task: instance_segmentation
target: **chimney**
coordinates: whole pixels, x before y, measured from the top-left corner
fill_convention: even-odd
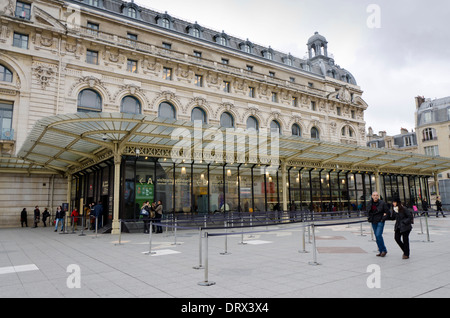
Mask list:
[[[416,104],[416,109],[418,109],[425,101],[425,97],[423,96],[418,96],[415,98]]]
[[[408,134],[408,129],[403,128],[402,127],[400,131],[402,135],[407,134]]]

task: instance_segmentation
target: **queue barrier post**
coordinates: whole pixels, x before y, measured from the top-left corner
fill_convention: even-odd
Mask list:
[[[144,254],[149,255],[156,254],[156,252],[152,252],[151,250],[152,244],[152,222],[150,219],[149,230],[149,250],[148,252],[144,252]]]
[[[228,235],[227,236],[228,230],[228,224],[226,220],[224,222],[225,232],[225,236],[224,234],[225,239],[225,243],[224,252],[220,253],[222,255],[229,255],[232,253],[229,253],[227,249],[228,245],[227,241]]]
[[[208,278],[208,232],[206,232],[204,233],[205,247],[205,272],[204,281],[198,283],[198,285],[203,286],[210,286],[215,285],[215,282],[209,281]]]
[[[321,264],[317,262],[317,254],[316,245],[315,230],[315,226],[316,225],[312,224],[311,225],[313,240],[313,262],[309,262],[309,265],[315,265],[313,266],[321,265]]]
[[[193,269],[204,269],[203,265],[202,264],[202,229],[203,228],[199,227],[199,264],[198,266],[194,266]]]

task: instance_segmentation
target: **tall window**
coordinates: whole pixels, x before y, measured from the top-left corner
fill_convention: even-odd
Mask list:
[[[311,130],[311,139],[320,139],[319,131],[316,127],[312,127]]]
[[[128,59],[127,62],[127,71],[134,73],[137,73],[137,62],[136,60],[132,60]]]
[[[425,141],[436,140],[437,138],[434,128],[427,128],[423,130],[423,141]]]
[[[176,113],[175,109],[173,105],[167,102],[162,102],[159,106],[159,112],[158,116],[162,118],[165,118],[176,119]]]
[[[425,155],[432,156],[439,156],[439,149],[437,145],[435,146],[424,147],[424,149]]]
[[[121,106],[121,111],[122,113],[135,114],[141,114],[141,105],[138,99],[132,96],[127,96],[122,99]]]
[[[163,79],[168,80],[172,80],[172,70],[173,69],[164,67],[163,70]]]
[[[221,115],[220,119],[220,123],[221,127],[226,128],[233,128],[234,126],[234,121],[233,117],[230,113],[226,112],[225,112]]]
[[[270,129],[272,133],[276,133],[281,134],[281,128],[279,122],[275,120],[273,120],[270,125]]]
[[[0,64],[0,81],[11,82],[12,82],[13,76],[12,72],[7,68],[4,66]]]
[[[299,125],[297,124],[293,124],[292,129],[292,135],[295,136],[301,137],[301,129]]]
[[[13,105],[12,103],[0,102],[0,139],[11,139],[12,120],[13,110]]]
[[[93,64],[98,65],[98,53],[97,51],[87,50],[86,57],[86,62],[90,64]]]
[[[223,83],[224,85],[223,90],[224,92],[229,93],[230,91],[230,82],[228,81],[224,81]]]
[[[30,20],[31,16],[31,4],[19,1],[17,1],[16,5],[15,16],[23,19]]]
[[[26,49],[28,49],[28,35],[18,33],[14,32],[13,41],[13,46],[16,47]]]
[[[199,87],[203,87],[203,76],[201,75],[195,74],[194,81],[195,86]]]
[[[198,107],[196,107],[192,110],[191,119],[192,122],[199,121],[200,121],[205,124],[207,123],[207,117],[205,112],[202,108]]]
[[[102,99],[99,93],[91,89],[86,89],[82,91],[81,91],[78,96],[78,107],[77,111],[80,112],[101,112],[102,110]]]
[[[256,131],[260,130],[259,129],[259,125],[258,122],[256,118],[252,116],[250,116],[247,120],[246,127],[247,125],[247,130],[254,129]]]

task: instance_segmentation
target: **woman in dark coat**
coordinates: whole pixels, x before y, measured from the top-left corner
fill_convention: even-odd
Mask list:
[[[413,216],[411,212],[405,207],[401,204],[400,200],[393,200],[393,208],[396,222],[394,227],[395,233],[395,240],[404,253],[402,257],[404,259],[408,259],[410,254],[409,235],[412,229],[413,220]]]
[[[27,224],[27,212],[25,207],[21,212],[21,225],[23,228],[24,223],[26,227],[28,227]]]

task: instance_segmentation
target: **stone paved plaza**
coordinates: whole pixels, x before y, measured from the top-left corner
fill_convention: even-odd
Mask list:
[[[325,298],[422,297],[450,297],[450,218],[435,218],[432,213],[429,219],[429,243],[424,220],[421,235],[420,220],[416,218],[413,231],[410,236],[411,256],[409,260],[402,260],[402,253],[393,238],[393,222],[386,222],[384,237],[388,252],[385,258],[376,257],[376,243],[372,240],[369,223],[316,227],[317,261],[321,265],[313,265],[312,243],[306,237],[305,246],[307,253],[303,253],[303,223],[287,224],[254,228],[255,233],[241,235],[239,228],[234,230],[234,235],[227,235],[227,255],[222,255],[225,251],[225,236],[209,236],[208,241],[208,282],[215,282],[213,286],[200,286],[199,282],[205,281],[205,270],[192,268],[199,265],[199,230],[177,230],[176,242],[172,229],[152,236],[152,251],[156,253],[150,256],[143,253],[149,250],[149,236],[141,233],[123,233],[121,239],[122,244],[118,245],[118,235],[100,234],[96,237],[92,231],[86,231],[85,235],[55,233],[52,227],[0,229],[0,297],[78,297],[101,298],[124,297],[167,298]],[[221,234],[224,230],[210,230],[209,234]],[[245,244],[240,244],[243,237]]]

